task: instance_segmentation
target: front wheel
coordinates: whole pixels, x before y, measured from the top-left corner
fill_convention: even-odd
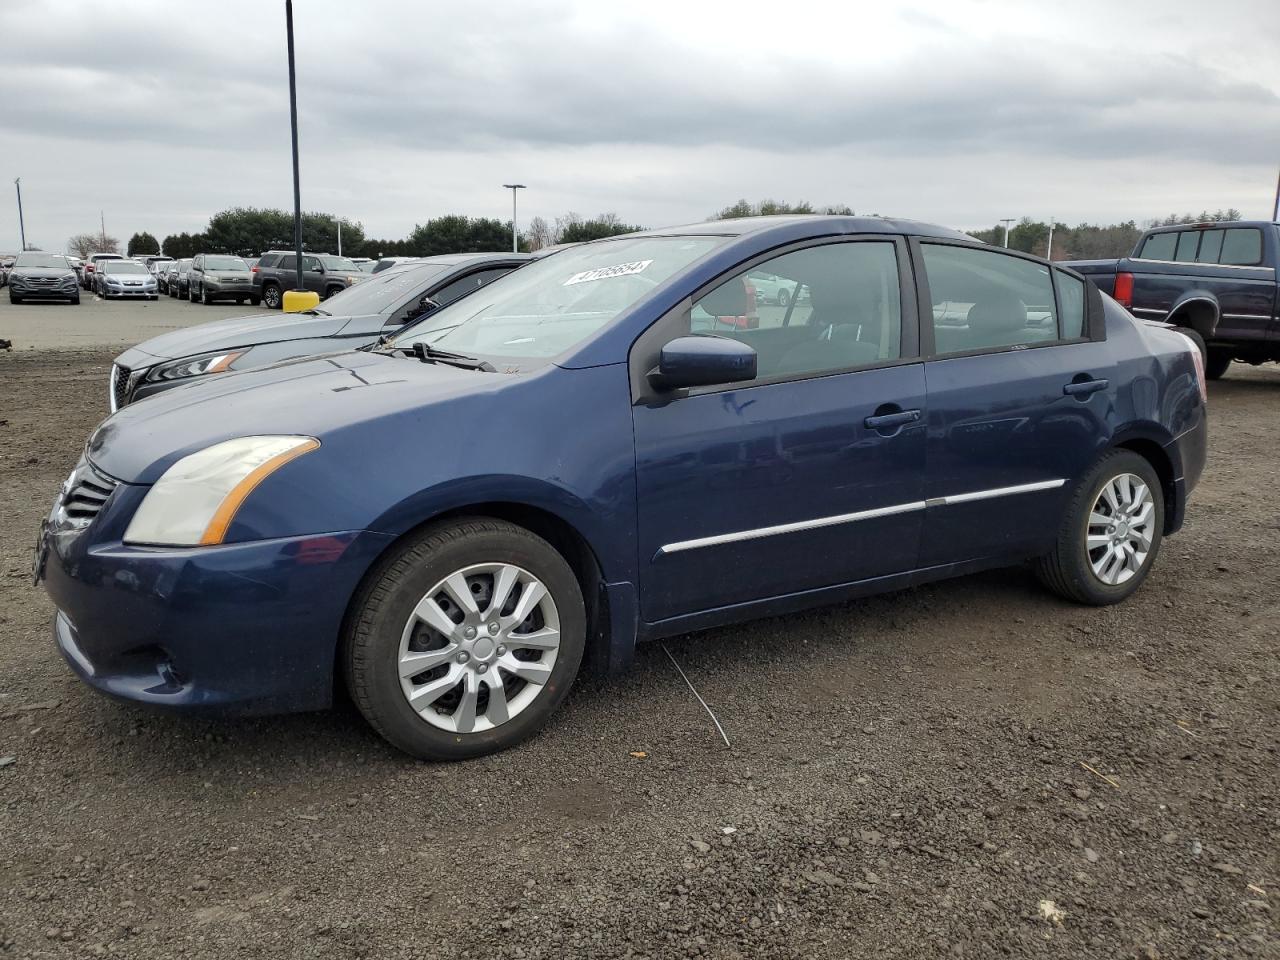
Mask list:
[[[253,296],[249,298],[249,300],[252,306],[256,307],[260,306],[261,298],[257,296]]]
[[[262,297],[264,304],[270,309],[277,309],[281,307],[282,299],[281,289],[275,284],[268,284],[264,286]]]
[[[1165,508],[1163,490],[1158,476],[1148,460],[1129,450],[1114,450],[1105,455],[1077,485],[1067,505],[1054,549],[1037,561],[1037,573],[1046,586],[1064,598],[1091,605],[1105,605],[1120,602],[1135,592],[1149,574],[1162,542]]]
[[[1230,353],[1214,349],[1209,349],[1205,366],[1205,374],[1208,380],[1217,380],[1222,378],[1228,370],[1233,359]]]
[[[784,308],[788,306],[790,302],[790,295],[786,289],[779,289],[777,296],[777,300],[778,306]]]
[[[425,760],[460,760],[513,747],[538,731],[563,700],[577,674],[585,646],[586,620],[582,593],[571,567],[549,543],[522,527],[492,519],[472,518],[438,524],[411,538],[385,560],[355,600],[344,643],[346,679],[352,698],[371,725],[397,748]]]
[[[211,305],[212,300],[207,289],[202,287],[200,293],[200,302],[204,305]]]
[[[10,300],[11,304],[20,304],[23,302],[21,297],[14,296],[11,292],[10,294]]]

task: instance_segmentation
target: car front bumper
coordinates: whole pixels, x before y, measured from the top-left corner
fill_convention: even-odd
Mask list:
[[[43,532],[35,570],[56,606],[54,642],[75,673],[90,686],[108,695],[152,705],[213,714],[266,714],[322,709],[332,702],[337,643],[347,604],[372,562],[393,538],[365,530],[191,549],[134,547],[112,540],[87,545],[93,525],[76,537],[53,527]],[[146,489],[122,486],[116,493],[140,500]]]
[[[154,283],[148,286],[132,287],[113,287],[109,285],[104,285],[102,295],[111,298],[150,298],[158,295],[157,288]]]
[[[221,281],[217,282],[207,281],[203,284],[203,289],[207,291],[210,296],[248,296],[255,295],[254,287],[251,281],[246,280],[242,282],[233,282]]]
[[[11,280],[9,286],[13,295],[21,297],[61,299],[73,299],[79,297],[79,287],[77,282],[71,279],[54,284],[42,283],[36,283],[20,280]]]

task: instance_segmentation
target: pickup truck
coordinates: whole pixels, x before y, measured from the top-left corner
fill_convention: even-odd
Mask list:
[[[1062,264],[1087,276],[1139,318],[1163,321],[1198,333],[1206,348],[1206,374],[1211,380],[1223,377],[1233,359],[1255,365],[1280,359],[1280,319],[1277,315],[1277,267],[1280,263],[1280,224],[1267,221],[1197,222],[1150,229],[1140,238],[1131,256],[1117,260],[1074,261]]]

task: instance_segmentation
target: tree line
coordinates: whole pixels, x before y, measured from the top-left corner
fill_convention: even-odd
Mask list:
[[[256,257],[267,249],[293,248],[293,216],[285,210],[237,207],[214,214],[204,232],[171,234],[161,241],[145,230],[132,235],[125,251],[131,256],[160,253],[180,259],[207,252]],[[342,221],[342,252],[348,256],[427,256],[464,252],[501,251],[511,247],[511,221],[449,213],[416,225],[406,238],[393,240],[367,237],[360,221]],[[1145,229],[1160,225],[1241,219],[1240,210],[1230,209],[1171,215],[1138,223],[1132,220],[1109,225],[1082,223],[1072,226],[1054,221],[1052,255],[1054,260],[1115,258],[1129,254]],[[583,242],[643,230],[642,226],[624,222],[612,211],[588,218],[571,211],[550,221],[535,216],[518,240],[521,251],[535,251],[563,243]],[[709,216],[710,220],[785,214],[854,215],[853,209],[845,204],[818,206],[802,200],[796,203],[767,199],[755,202],[741,199]],[[334,253],[338,248],[338,218],[326,213],[312,212],[302,214],[303,249]],[[1044,257],[1048,248],[1050,223],[1025,217],[1008,230],[1008,247]],[[119,240],[102,232],[87,232],[68,239],[68,250],[83,259],[95,252],[120,252]],[[970,232],[975,238],[997,246],[1006,243],[1003,224]]]

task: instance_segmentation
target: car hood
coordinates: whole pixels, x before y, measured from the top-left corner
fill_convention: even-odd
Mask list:
[[[369,421],[396,414],[409,414],[429,405],[467,395],[499,391],[518,378],[426,362],[411,357],[352,351],[283,362],[272,366],[223,375],[165,391],[142,403],[130,404],[108,418],[92,435],[86,449],[91,460],[106,474],[127,483],[153,484],[175,460],[213,444],[236,437],[275,434],[312,436],[324,443],[326,436],[342,430],[358,430]]]
[[[11,278],[21,278],[25,277],[36,278],[50,278],[75,277],[74,271],[68,268],[16,267],[10,269],[9,274]]]
[[[372,320],[371,330],[381,327],[382,317],[323,316],[300,314],[254,315],[211,322],[162,334],[127,350],[116,358],[117,365],[131,369],[151,366],[159,360],[179,359],[219,350],[294,340],[321,338],[335,335],[350,325],[365,325]]]

